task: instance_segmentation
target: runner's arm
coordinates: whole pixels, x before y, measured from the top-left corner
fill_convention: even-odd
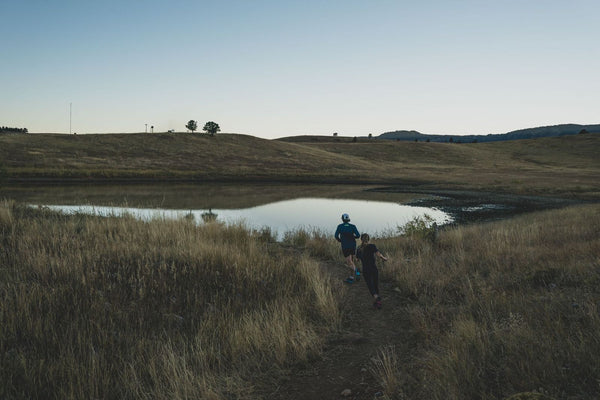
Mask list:
[[[335,239],[339,242],[341,242],[340,234],[341,234],[339,227],[339,225],[334,235]]]

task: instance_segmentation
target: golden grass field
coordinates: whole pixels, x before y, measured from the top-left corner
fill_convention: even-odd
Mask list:
[[[415,369],[419,371],[416,375],[429,382],[418,390],[418,396],[406,392],[407,398],[457,399],[478,398],[499,399],[516,392],[536,390],[558,399],[569,398],[594,399],[600,392],[600,371],[596,355],[600,349],[600,285],[600,206],[596,204],[535,213],[504,221],[461,227],[443,232],[436,242],[420,241],[413,243],[393,237],[382,243],[382,247],[395,249],[391,252],[393,259],[407,261],[390,265],[385,273],[397,283],[404,293],[415,300],[407,310],[424,348],[420,355],[393,372],[392,382],[406,382],[406,374]],[[396,391],[401,394],[404,388],[397,383]]]
[[[349,138],[331,138],[327,141],[313,142],[309,136],[304,141],[267,140],[245,135],[221,134],[214,136],[181,133],[177,134],[107,134],[85,135],[34,134],[24,135],[0,135],[0,168],[8,182],[64,182],[165,181],[220,182],[229,181],[248,182],[359,183],[398,184],[439,188],[471,189],[523,194],[554,195],[590,199],[600,199],[598,179],[600,175],[600,134],[590,134],[538,139],[475,144],[404,142],[362,139],[356,144]]]
[[[331,286],[310,257],[287,252],[273,243],[269,233],[250,233],[241,226],[226,227],[216,224],[198,226],[191,220],[142,222],[131,218],[99,218],[83,216],[61,216],[41,210],[28,209],[5,200],[0,207],[0,228],[3,250],[0,274],[1,319],[0,338],[0,398],[54,398],[67,399],[98,398],[225,398],[229,396],[253,398],[251,381],[284,365],[317,355],[324,341],[325,333],[340,321]]]
[[[249,232],[241,226],[197,225],[190,220],[141,222],[132,218],[104,218],[79,215],[63,216],[5,201],[0,205],[0,234],[3,251],[0,261],[0,398],[71,399],[90,398],[253,399],[275,387],[290,367],[319,358],[328,337],[335,334],[341,323],[339,287],[319,265],[339,263],[338,244],[327,234],[295,232],[282,243],[274,243],[268,232]],[[382,344],[377,376],[388,398],[435,399],[485,398],[498,400],[513,393],[542,388],[552,398],[595,399],[600,380],[597,358],[599,352],[600,206],[584,205],[560,210],[541,212],[502,221],[441,230],[436,241],[402,236],[377,239],[392,261],[382,271],[382,280],[395,286],[406,300],[404,309],[413,331],[410,357]]]
[[[596,399],[600,390],[600,228],[598,136],[590,135],[489,144],[379,143],[288,143],[235,135],[208,137],[192,135],[13,135],[0,137],[0,151],[5,180],[94,178],[152,179],[279,180],[391,183],[411,182],[429,188],[459,188],[569,197],[594,201],[561,209],[531,213],[499,221],[449,227],[438,232],[436,239],[416,233],[375,239],[390,258],[380,277],[402,301],[401,311],[411,332],[406,352],[381,341],[378,356],[373,355],[371,371],[387,399],[503,399],[520,392],[531,392],[531,398]],[[329,233],[300,231],[287,234],[283,242],[275,242],[269,231],[250,231],[241,225],[197,224],[192,219],[141,221],[131,218],[64,215],[27,207],[11,199],[0,199],[0,399],[268,399],[298,365],[309,365],[326,353],[329,339],[336,336],[348,318],[341,311],[345,293],[330,273],[340,266],[339,246]]]

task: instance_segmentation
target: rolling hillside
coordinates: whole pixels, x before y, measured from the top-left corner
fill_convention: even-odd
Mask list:
[[[281,140],[267,140],[245,135],[223,134],[214,136],[183,134],[117,134],[83,135],[34,134],[26,135],[0,135],[0,175],[9,183],[42,181],[63,182],[220,181],[251,182],[368,183],[481,190],[544,195],[559,195],[583,198],[600,198],[600,163],[597,157],[600,152],[600,135],[595,134],[488,143],[466,144],[385,141],[364,139],[355,143],[349,138],[338,138],[319,141],[303,140],[296,142]]]
[[[387,132],[382,134],[377,137],[378,139],[418,141],[443,142],[447,142],[451,141],[464,143],[502,141],[509,140],[530,139],[548,137],[554,137],[577,134],[583,131],[592,132],[600,132],[600,124],[594,125],[564,124],[559,125],[522,129],[502,134],[476,135],[446,135],[424,134],[417,131],[401,131]]]
[[[0,157],[10,181],[38,179],[62,180],[236,180],[303,179],[307,176],[316,179],[336,179],[337,175],[346,176],[345,165],[347,161],[346,156],[330,154],[319,149],[262,139],[245,135],[218,135],[214,137],[196,134],[113,134],[79,135],[38,134],[34,135],[10,135],[0,136]]]

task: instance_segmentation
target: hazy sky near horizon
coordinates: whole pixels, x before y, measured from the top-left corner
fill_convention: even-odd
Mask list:
[[[146,123],[156,131],[184,131],[187,120],[197,119],[200,129],[207,120],[219,123],[222,131],[271,138],[303,134],[358,136],[406,129],[431,134],[475,134],[504,133],[516,129],[564,123],[600,124],[598,97],[600,90],[600,0],[381,0],[345,1],[225,0],[217,1],[163,0],[3,0],[0,4],[0,41],[3,60],[0,65],[0,126],[27,127],[30,132],[89,133],[144,132]]]

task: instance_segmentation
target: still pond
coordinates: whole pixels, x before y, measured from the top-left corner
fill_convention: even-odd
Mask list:
[[[367,232],[374,236],[398,233],[398,229],[416,217],[430,216],[439,226],[452,222],[452,217],[444,212],[435,208],[409,206],[404,204],[407,200],[406,195],[388,196],[383,198],[360,187],[323,185],[291,186],[287,185],[141,185],[135,186],[108,186],[22,187],[13,189],[9,196],[34,206],[42,205],[66,213],[80,213],[102,215],[129,215],[146,220],[157,218],[184,218],[190,215],[200,224],[210,218],[228,224],[241,223],[251,229],[269,228],[273,235],[279,239],[287,232],[301,229],[333,234],[337,225],[341,222],[341,213],[348,213],[360,232]]]

